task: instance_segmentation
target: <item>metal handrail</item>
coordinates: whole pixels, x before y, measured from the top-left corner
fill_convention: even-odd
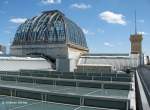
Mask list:
[[[137,80],[139,88],[138,86],[140,94],[141,99],[140,97],[141,101],[141,102],[143,110],[150,110],[150,106],[148,100],[147,96],[146,98],[146,92],[145,94],[144,88],[145,88],[142,83],[143,83],[144,80],[141,78],[139,77],[141,77],[138,72],[137,70],[136,72]]]

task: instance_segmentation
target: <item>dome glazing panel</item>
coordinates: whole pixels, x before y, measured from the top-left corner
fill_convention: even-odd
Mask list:
[[[79,46],[85,48],[87,48],[87,45],[85,37],[80,27],[66,17],[65,16],[64,14],[57,10],[52,10],[54,11],[45,11],[41,14],[42,15],[36,16],[31,19],[26,20],[26,22],[20,25],[16,32],[14,40],[12,45],[23,45],[40,44],[62,44],[60,43],[67,44],[71,44]]]

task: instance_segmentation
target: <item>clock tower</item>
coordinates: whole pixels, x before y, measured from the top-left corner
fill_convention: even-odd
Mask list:
[[[138,34],[136,33],[132,35],[130,35],[131,49],[131,54],[141,54],[142,52],[142,41],[143,39],[142,34]]]
[[[135,34],[131,34],[130,36],[131,48],[131,54],[142,54],[142,41],[143,39],[142,34],[137,33],[137,28],[136,15],[136,10],[135,12]]]
[[[131,48],[131,57],[134,62],[134,59],[137,63],[136,62],[137,66],[139,66],[144,64],[144,54],[142,52],[142,42],[143,38],[142,34],[141,34],[137,32],[136,17],[136,10],[135,13],[135,34],[131,34],[130,36]]]

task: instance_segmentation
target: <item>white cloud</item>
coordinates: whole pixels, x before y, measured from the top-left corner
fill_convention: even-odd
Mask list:
[[[149,33],[143,32],[136,32],[139,34],[145,35],[149,35]]]
[[[86,35],[95,35],[95,33],[94,32],[90,32],[90,31],[84,28],[82,28],[83,33]]]
[[[124,16],[121,14],[115,13],[110,11],[106,11],[99,14],[99,16],[100,18],[108,23],[117,24],[126,25],[126,21],[124,20]]]
[[[144,19],[140,19],[142,20],[137,20],[137,22],[142,23],[146,22],[145,21]]]
[[[49,4],[60,4],[61,2],[61,0],[41,0],[42,3],[46,5]]]
[[[28,18],[13,18],[9,20],[10,22],[18,24],[24,23],[27,19]]]
[[[4,1],[4,4],[8,4],[9,2],[8,1]]]
[[[99,28],[98,27],[97,32],[102,33],[106,32],[102,29],[100,28]]]
[[[11,34],[11,31],[7,30],[5,30],[4,33],[9,34]]]
[[[82,30],[84,34],[88,34],[89,31],[87,29],[83,28],[82,29]]]
[[[77,3],[73,4],[72,3],[71,7],[74,8],[85,10],[86,9],[91,8],[91,5],[82,3],[79,4]]]
[[[117,45],[120,46],[124,44],[122,42],[118,42]]]
[[[112,45],[112,44],[108,42],[104,42],[104,45],[108,47],[114,47],[114,45]]]
[[[5,14],[6,12],[2,10],[0,10],[0,14]]]
[[[18,27],[14,25],[11,26],[8,26],[7,29],[16,29]]]

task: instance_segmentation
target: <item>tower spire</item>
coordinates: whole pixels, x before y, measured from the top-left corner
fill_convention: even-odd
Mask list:
[[[135,35],[137,35],[137,26],[136,13],[136,9],[134,15],[135,19],[134,17],[135,21]]]

